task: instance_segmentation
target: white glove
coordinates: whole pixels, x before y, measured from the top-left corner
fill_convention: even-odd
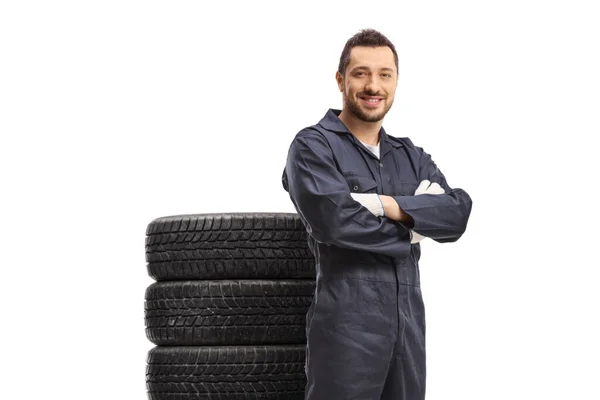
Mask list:
[[[384,212],[383,205],[377,193],[351,193],[352,198],[356,201],[360,203],[365,207],[373,214],[376,216],[384,216]]]
[[[428,180],[423,180],[415,191],[415,195],[426,194],[442,194],[446,192],[438,183],[434,182],[432,183]],[[426,237],[412,230],[411,231],[411,244],[417,243],[423,240]]]
[[[426,194],[441,194],[445,193],[445,191],[438,183],[434,182],[432,183],[428,180],[423,180],[417,188],[415,192],[415,195]]]

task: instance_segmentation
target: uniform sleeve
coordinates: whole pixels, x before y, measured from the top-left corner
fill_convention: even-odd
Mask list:
[[[338,170],[331,150],[325,138],[318,134],[303,130],[295,138],[290,147],[285,169],[288,191],[294,206],[306,225],[308,233],[318,242],[345,248],[372,252],[394,257],[407,257],[410,253],[410,241],[408,229],[386,218],[377,217],[352,198],[346,181]]]
[[[451,188],[448,184],[444,175],[439,169],[428,153],[424,152],[422,148],[416,147],[421,154],[419,169],[419,176],[421,181],[427,179],[432,182],[436,182],[445,190],[445,194],[421,194],[417,196],[393,196],[402,210],[411,216],[414,222],[412,229],[416,232],[432,239],[439,243],[454,242],[458,240],[466,230],[472,207],[472,199],[465,190],[458,188]]]

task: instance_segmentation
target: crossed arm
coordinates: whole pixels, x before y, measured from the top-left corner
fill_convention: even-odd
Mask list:
[[[412,228],[414,225],[414,221],[411,216],[402,210],[396,200],[391,196],[380,195],[375,193],[364,194],[360,193],[351,193],[352,197],[372,212],[375,216],[382,217],[386,216],[394,221],[401,222],[406,226]],[[442,194],[446,191],[440,187],[438,183],[427,180],[423,180],[416,189],[414,195],[429,194]],[[411,228],[411,244],[418,243],[424,239],[424,236],[415,232]]]
[[[370,211],[353,199],[344,179],[337,169],[333,155],[325,138],[319,134],[304,130],[296,136],[289,150],[285,171],[290,197],[296,209],[306,225],[308,231],[317,241],[341,247],[374,252],[395,257],[404,257],[410,250],[410,229],[434,239],[439,238],[448,241],[456,240],[464,231],[470,210],[470,200],[466,205],[466,192],[456,189],[443,200],[437,201],[430,198],[442,196],[426,196],[430,199],[411,200],[422,196],[380,196],[388,218],[374,218]],[[445,182],[440,172],[435,177],[442,187]],[[430,165],[425,168],[440,170]]]

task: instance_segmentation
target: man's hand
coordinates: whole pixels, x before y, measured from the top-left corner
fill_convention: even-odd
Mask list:
[[[438,184],[436,182],[432,183],[428,180],[423,180],[415,191],[415,195],[426,194],[442,194],[446,191]],[[425,236],[411,230],[411,244],[417,243],[423,240]]]
[[[441,194],[445,193],[445,191],[438,183],[434,182],[432,183],[428,180],[423,180],[417,188],[414,195],[427,194]]]

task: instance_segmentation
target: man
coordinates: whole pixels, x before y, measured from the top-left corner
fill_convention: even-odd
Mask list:
[[[472,207],[471,197],[463,189],[451,188],[429,154],[406,137],[400,138],[389,136],[382,127],[383,119],[392,106],[398,81],[398,57],[394,46],[385,36],[374,30],[363,30],[348,40],[342,52],[336,78],[343,100],[343,110],[330,109],[319,123],[299,131],[291,144],[283,177],[283,185],[307,229],[310,247],[316,258],[317,276],[314,300],[307,314],[306,400],[417,400],[425,398],[425,314],[419,279],[420,241],[427,237],[439,243],[456,242],[465,231]]]

